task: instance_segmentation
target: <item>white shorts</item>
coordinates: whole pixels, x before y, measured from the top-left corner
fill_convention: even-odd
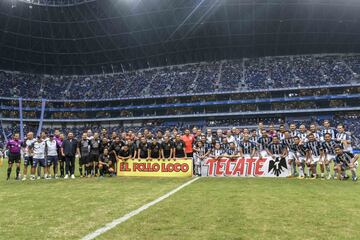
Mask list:
[[[287,157],[285,158],[288,160],[295,160],[296,158],[295,154],[293,152],[289,152]]]
[[[262,152],[261,150],[259,154],[261,155],[259,157],[265,158],[268,157],[268,154],[266,150],[262,150]]]
[[[245,154],[244,153],[243,158],[250,158],[250,154]]]
[[[334,155],[327,154],[326,159],[326,160],[330,161],[334,161],[336,156]]]
[[[305,156],[298,156],[298,161],[302,162],[301,163],[305,162],[306,158]]]
[[[315,164],[320,161],[320,156],[311,156],[311,161],[314,165]]]

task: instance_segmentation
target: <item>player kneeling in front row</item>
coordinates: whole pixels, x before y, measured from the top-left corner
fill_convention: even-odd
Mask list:
[[[99,160],[99,164],[100,176],[103,177],[104,177],[105,174],[109,173],[111,177],[114,173],[115,172],[114,165],[110,159],[110,156],[109,151],[106,147],[101,155],[100,154]]]
[[[339,180],[343,180],[344,179],[346,174],[346,170],[350,170],[352,175],[352,179],[353,181],[357,181],[356,168],[357,170],[358,165],[358,161],[359,155],[355,155],[355,157],[352,153],[348,152],[344,152],[342,148],[339,145],[335,147],[336,156],[335,159],[335,164],[334,171],[338,173],[337,174]]]

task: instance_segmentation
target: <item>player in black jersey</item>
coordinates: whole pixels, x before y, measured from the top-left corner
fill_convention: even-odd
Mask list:
[[[89,176],[90,177],[91,172],[90,163],[89,159],[90,160],[89,156],[90,152],[90,140],[88,140],[86,132],[82,134],[82,138],[78,143],[77,150],[79,157],[80,155],[79,162],[79,167],[80,177],[83,177],[83,168],[84,166],[84,170],[85,176]]]
[[[110,156],[108,148],[105,148],[103,152],[100,156],[99,158],[99,162],[100,176],[104,177],[105,174],[108,173],[111,175],[109,176],[113,176],[114,172],[115,172],[115,168]]]
[[[132,159],[133,156],[130,150],[128,145],[126,145],[128,144],[124,145],[118,155],[118,160],[125,160],[125,161],[129,159]]]
[[[174,158],[187,158],[186,152],[185,149],[185,142],[182,140],[181,139],[179,134],[177,135],[176,135],[174,143]]]
[[[148,151],[149,153],[148,154],[151,158],[152,159],[156,159],[160,160],[161,156],[161,145],[156,138],[153,138],[152,141],[149,146]]]
[[[110,157],[113,165],[114,165],[114,169],[116,169],[117,160],[117,156],[118,156],[121,150],[124,145],[124,143],[125,142],[121,141],[120,137],[116,136],[115,136],[114,140],[111,144],[109,150]]]
[[[99,134],[98,133],[94,133],[94,135],[92,139],[90,141],[90,166],[92,172],[94,172],[90,174],[97,176],[98,176],[98,172],[99,166],[98,167],[100,152],[100,148],[101,142],[99,138]]]
[[[141,137],[140,142],[138,147],[137,158],[140,159],[150,159],[150,157],[148,153],[149,145],[146,138],[145,137]]]
[[[135,142],[131,139],[129,139],[126,144],[127,145],[132,159],[135,159],[137,155],[137,146]]]
[[[167,159],[170,160],[173,156],[174,151],[174,147],[173,143],[167,135],[166,137],[165,135],[164,140],[161,145],[161,156],[163,160]]]
[[[353,181],[357,181],[357,176],[356,172],[358,165],[358,163],[359,155],[353,155],[352,153],[343,151],[343,150],[340,146],[336,146],[335,149],[336,154],[335,163],[336,164],[334,168],[338,175],[338,179],[342,180],[343,179],[345,178],[346,170],[350,170],[352,174],[352,179]]]

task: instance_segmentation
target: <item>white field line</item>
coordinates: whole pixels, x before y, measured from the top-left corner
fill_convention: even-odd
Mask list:
[[[198,177],[197,177],[183,184],[162,196],[144,205],[137,209],[132,211],[125,215],[117,219],[116,219],[102,227],[91,233],[90,233],[81,239],[83,240],[91,240],[106,232],[120,224],[126,221],[132,217],[138,214],[152,206],[164,200],[177,192],[183,188],[189,185],[199,179]]]

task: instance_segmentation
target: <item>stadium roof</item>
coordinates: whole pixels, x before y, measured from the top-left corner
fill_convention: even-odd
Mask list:
[[[360,52],[360,1],[356,0],[88,0],[0,0],[0,69],[53,74],[88,74],[136,69],[193,62],[261,56],[321,53],[345,53]]]

